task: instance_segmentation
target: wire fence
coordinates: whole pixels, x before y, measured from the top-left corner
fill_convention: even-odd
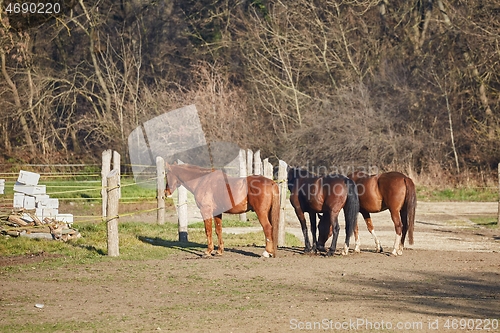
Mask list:
[[[101,184],[100,164],[36,164],[10,165],[0,164],[0,170],[5,170],[7,165],[10,170],[18,170],[9,172],[0,172],[0,179],[5,179],[5,189],[4,194],[0,194],[0,216],[8,215],[13,209],[14,186],[18,178],[20,170],[35,172],[41,176],[37,184],[46,186],[46,194],[63,202],[71,204],[93,204],[96,210],[102,203],[101,191],[105,188]],[[121,182],[120,186],[122,193],[120,202],[126,204],[152,204],[157,202],[156,176],[151,173],[151,177],[143,178],[136,182],[132,174],[124,171],[121,175]],[[83,215],[73,214],[76,222],[102,222],[104,217],[95,215]],[[130,212],[120,213],[120,216],[130,216],[153,212],[159,208],[147,208]],[[121,169],[130,170],[131,165],[123,165]],[[81,208],[75,210],[81,212]]]

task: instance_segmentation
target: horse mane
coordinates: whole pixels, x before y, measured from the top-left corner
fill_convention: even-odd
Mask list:
[[[180,180],[184,182],[192,180],[205,175],[213,172],[217,170],[213,169],[205,168],[199,166],[188,164],[172,164],[168,166],[167,170],[167,174],[172,173]],[[181,180],[177,174],[177,173],[179,173],[172,169],[183,170],[185,171],[189,174],[185,174],[182,180]]]
[[[201,172],[206,173],[214,172],[216,169],[212,167],[213,168],[207,168],[191,164],[175,164],[173,165],[180,166],[194,170]]]

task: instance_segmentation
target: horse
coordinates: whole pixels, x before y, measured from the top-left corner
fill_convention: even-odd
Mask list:
[[[375,233],[370,213],[377,213],[389,209],[395,229],[396,235],[392,254],[396,256],[402,254],[407,233],[409,240],[409,244],[413,245],[413,237],[416,203],[416,195],[415,186],[412,179],[399,172],[389,172],[371,176],[363,172],[355,172],[347,176],[355,182],[359,193],[360,211],[366,223],[367,228],[374,238],[376,246],[376,252],[383,252],[382,246]],[[357,252],[360,245],[358,227],[357,225],[354,231]]]
[[[165,191],[166,196],[171,196],[177,187],[182,185],[193,194],[197,205],[200,210],[204,223],[208,246],[203,256],[210,256],[214,250],[214,245],[212,237],[212,219],[215,220],[215,229],[218,239],[218,247],[216,255],[222,255],[224,251],[224,244],[222,238],[222,213],[239,214],[252,210],[256,213],[265,235],[265,250],[261,256],[268,257],[277,257],[277,244],[280,208],[279,201],[279,187],[273,180],[260,176],[254,175],[243,178],[230,177],[220,170],[209,169],[187,164],[166,164],[167,180]]]
[[[338,214],[343,207],[346,221],[345,229],[346,233],[345,244],[342,253],[344,255],[348,254],[349,246],[349,241],[354,231],[357,222],[356,218],[359,210],[359,203],[357,191],[355,183],[350,179],[341,175],[327,175],[322,177],[312,174],[305,170],[298,168],[290,168],[287,175],[288,187],[290,191],[290,201],[300,222],[305,242],[305,253],[318,250],[325,251],[324,245],[327,238],[321,238],[322,233],[320,229],[320,237],[317,242],[316,235],[316,214],[323,213],[322,219],[329,222],[328,227],[332,228],[334,236],[327,255],[330,256],[334,254],[340,227],[338,221]],[[312,249],[309,240],[304,213],[309,213],[313,242]]]

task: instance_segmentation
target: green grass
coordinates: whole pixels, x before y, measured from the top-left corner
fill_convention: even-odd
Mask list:
[[[476,217],[470,218],[471,221],[480,226],[493,229],[498,228],[497,217],[498,216],[491,216],[489,217]]]
[[[36,255],[42,253],[56,255],[58,256],[50,261],[51,265],[66,264],[68,259],[75,263],[86,263],[104,260],[114,260],[107,257],[107,229],[105,223],[75,223],[74,227],[82,234],[81,238],[65,242],[17,237],[0,236],[0,256]],[[162,225],[139,222],[125,222],[119,224],[119,247],[120,255],[116,260],[138,260],[159,259],[181,250],[193,251],[201,254],[206,248],[206,236],[203,228],[189,228],[189,243],[178,243],[178,226],[174,223],[166,223]],[[263,231],[235,235],[231,234],[224,234],[223,239],[226,248],[241,246],[264,246],[264,238]],[[302,246],[301,241],[294,236],[286,234],[287,246]],[[214,232],[214,242],[217,247],[217,240]],[[256,222],[247,222],[252,224]]]
[[[486,188],[467,187],[455,188],[433,189],[423,186],[417,186],[417,196],[418,200],[435,202],[450,201],[462,201],[485,202],[489,202],[498,201],[498,188]]]

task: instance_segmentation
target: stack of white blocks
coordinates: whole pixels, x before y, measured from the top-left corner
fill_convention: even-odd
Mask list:
[[[59,214],[59,200],[56,198],[51,198],[46,193],[46,185],[38,185],[40,175],[36,173],[21,170],[18,179],[14,186],[14,200],[13,205],[15,209],[35,210],[35,215],[42,221],[46,218],[54,219],[57,221],[64,222],[69,224],[73,223],[73,214]]]

